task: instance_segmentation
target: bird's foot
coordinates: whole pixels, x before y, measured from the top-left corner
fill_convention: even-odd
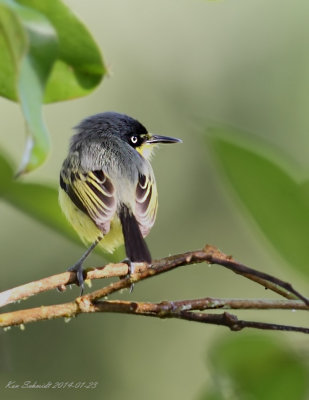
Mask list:
[[[82,296],[84,289],[84,284],[83,267],[83,263],[80,259],[79,261],[69,268],[67,270],[71,272],[76,272],[76,277],[79,287],[80,285],[81,291],[80,296]]]
[[[85,252],[82,256],[72,267],[68,268],[68,271],[75,272],[76,272],[76,277],[78,284],[81,288],[81,292],[80,296],[82,296],[84,289],[84,284],[83,267],[83,263],[88,256],[100,241],[103,237],[104,236],[99,236],[90,246]]]
[[[120,262],[127,264],[128,266],[129,273],[123,277],[125,279],[130,277],[134,272],[135,268],[135,263],[133,262],[128,258],[125,259]],[[134,288],[134,283],[131,283],[129,291],[129,293],[133,293],[132,292]],[[122,278],[122,277],[120,278],[121,280]]]

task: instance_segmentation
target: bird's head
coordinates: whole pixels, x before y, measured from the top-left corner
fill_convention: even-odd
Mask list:
[[[116,136],[138,151],[141,155],[147,159],[149,159],[153,150],[156,146],[155,145],[162,143],[178,143],[183,141],[179,139],[172,137],[150,134],[144,126],[138,121],[124,114],[113,112],[106,112],[97,114],[87,118],[80,123],[76,128],[81,132],[86,132],[90,135]]]
[[[128,116],[121,114],[116,114],[122,123],[124,123],[123,129],[120,129],[119,131],[121,139],[123,140],[136,150],[144,157],[147,159],[150,159],[153,150],[157,144],[172,143],[178,143],[182,142],[180,139],[172,137],[152,134],[148,132],[146,128],[142,124],[136,120]]]

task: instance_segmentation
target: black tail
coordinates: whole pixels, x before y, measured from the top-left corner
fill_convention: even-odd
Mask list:
[[[126,254],[130,261],[135,262],[144,262],[151,263],[151,256],[149,250],[145,241],[140,231],[137,220],[134,216],[130,211],[127,206],[124,205],[123,204],[119,215],[122,226],[123,235],[125,244]]]

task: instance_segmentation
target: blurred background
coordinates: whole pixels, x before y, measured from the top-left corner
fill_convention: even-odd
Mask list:
[[[73,126],[88,115],[109,110],[126,113],[142,122],[150,132],[182,138],[183,145],[164,146],[156,151],[153,161],[159,192],[159,208],[157,221],[147,240],[154,258],[200,248],[207,243],[213,244],[242,262],[291,282],[300,291],[309,291],[301,275],[294,271],[271,247],[230,191],[212,158],[205,140],[205,131],[213,124],[222,123],[234,126],[266,141],[304,171],[308,170],[309,84],[308,20],[309,4],[306,0],[292,3],[286,0],[258,1],[146,0],[94,0],[87,2],[80,0],[65,0],[66,4],[76,13],[90,30],[102,51],[109,75],[94,93],[81,99],[44,106],[45,118],[52,136],[52,153],[44,166],[22,179],[26,181],[57,183],[61,164],[66,154]],[[195,399],[201,398],[203,391],[215,382],[208,355],[219,339],[237,335],[246,337],[246,333],[230,333],[224,328],[171,320],[161,320],[122,315],[86,315],[67,322],[60,320],[27,325],[25,331],[15,328],[0,335],[0,357],[1,387],[6,399],[22,399],[54,398],[55,390],[5,390],[4,386],[10,380],[20,383],[28,380],[40,382],[97,381],[99,386],[95,390],[56,391],[60,398],[152,399],[164,398]],[[0,235],[2,267],[1,290],[63,271],[80,257],[83,249],[44,227],[2,201],[0,205],[1,224]],[[209,296],[218,297],[271,297],[262,288],[219,267],[201,265],[186,267],[138,284],[130,296],[127,291],[111,298],[151,301],[185,299]],[[18,165],[24,147],[24,122],[16,104],[0,98],[1,116],[1,145]],[[308,324],[308,317],[299,312],[238,312],[240,318],[278,322],[298,325]],[[26,307],[70,301],[78,294],[78,288],[74,287],[64,293],[47,293],[18,305]],[[275,340],[279,337],[296,352],[309,355],[308,338],[300,334],[266,333]],[[103,265],[104,259],[95,253],[87,262],[87,266]],[[6,308],[13,311],[16,305]]]

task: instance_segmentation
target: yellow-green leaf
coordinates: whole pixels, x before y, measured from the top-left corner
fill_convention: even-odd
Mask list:
[[[49,152],[50,143],[49,134],[42,115],[42,103],[70,99],[89,94],[100,82],[105,73],[105,69],[99,49],[84,25],[80,22],[60,0],[0,0],[0,95],[20,103],[26,124],[27,139],[23,157],[19,170],[20,173],[28,172],[40,166],[45,160]]]
[[[243,140],[246,136],[227,128],[210,129],[210,145],[228,181],[263,233],[281,255],[292,267],[308,275],[309,271],[308,260],[309,215],[309,182],[279,153],[265,143],[256,143]]]

